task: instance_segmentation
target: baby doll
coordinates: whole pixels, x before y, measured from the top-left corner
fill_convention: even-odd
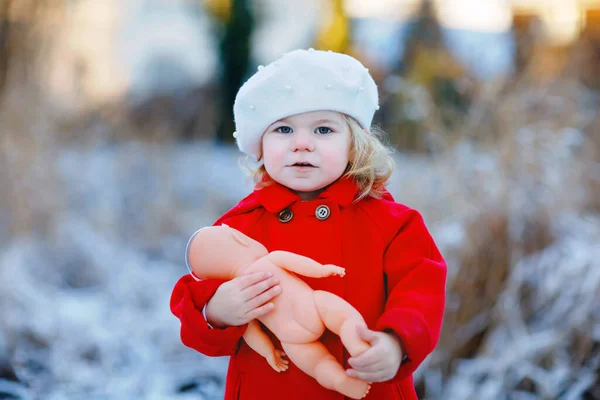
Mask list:
[[[269,253],[263,245],[229,226],[213,226],[200,229],[190,239],[186,253],[189,267],[196,279],[228,279],[255,272],[269,272],[280,281],[281,294],[274,299],[274,311],[258,318],[280,341],[284,352],[275,348],[272,342],[256,320],[250,322],[242,338],[251,348],[264,357],[273,369],[280,373],[288,369],[288,361],[282,357],[286,356],[300,369],[317,380],[321,385],[355,399],[364,398],[370,389],[370,383],[347,375],[343,367],[329,352],[319,340],[326,328],[338,335],[351,356],[357,356],[369,348],[369,344],[358,336],[357,326],[366,324],[361,314],[342,298],[329,292],[312,289],[294,274],[315,278],[345,275],[345,269],[334,265],[323,265],[309,258],[285,251],[274,251]]]

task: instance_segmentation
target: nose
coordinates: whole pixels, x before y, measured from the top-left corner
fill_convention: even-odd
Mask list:
[[[299,151],[314,151],[314,139],[309,131],[303,129],[299,129],[295,133],[292,144],[292,149],[294,152]]]

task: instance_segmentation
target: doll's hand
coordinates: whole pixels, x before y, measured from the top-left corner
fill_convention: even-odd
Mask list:
[[[324,266],[326,273],[325,277],[326,276],[331,276],[336,275],[341,277],[345,276],[345,269],[341,267],[335,265],[329,264],[325,264]]]
[[[250,321],[268,313],[273,310],[274,306],[270,301],[281,292],[278,280],[273,277],[271,273],[261,272],[257,272],[251,274],[240,276],[224,283],[219,287],[207,304],[206,309],[207,322],[216,327],[235,326],[244,325]]]
[[[279,349],[275,349],[272,354],[271,354],[266,358],[270,366],[277,372],[281,372],[286,371],[289,367],[289,361],[283,357],[285,357],[285,353]]]
[[[349,358],[348,361],[352,368],[346,371],[349,376],[362,379],[368,382],[383,382],[389,380],[395,376],[400,366],[403,355],[403,350],[399,338],[394,334],[390,333],[373,331],[363,326],[358,326],[357,331],[360,337],[371,344],[371,347],[358,356]]]

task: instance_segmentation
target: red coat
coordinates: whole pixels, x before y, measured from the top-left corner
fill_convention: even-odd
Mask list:
[[[218,220],[215,224],[224,223],[263,243],[269,251],[284,250],[310,257],[323,264],[335,264],[346,268],[345,278],[333,277],[319,279],[302,277],[313,289],[327,290],[346,299],[362,314],[369,328],[377,330],[391,329],[399,336],[408,358],[401,366],[393,380],[381,383],[374,383],[366,399],[417,399],[411,375],[436,345],[439,338],[445,301],[446,265],[418,212],[395,202],[389,193],[382,199],[369,198],[353,203],[357,188],[350,180],[340,180],[323,192],[316,200],[303,202],[285,187],[275,184],[253,192]],[[184,344],[208,356],[231,356],[226,383],[225,400],[267,400],[283,398],[287,400],[342,400],[343,395],[323,388],[312,378],[306,375],[291,363],[288,371],[279,374],[241,339],[245,326],[211,330],[202,316],[202,308],[222,282],[217,280],[195,281],[187,274],[176,283],[171,299],[171,310],[181,321],[181,339]],[[337,336],[327,330],[321,339],[333,355],[348,368],[346,352]],[[330,215],[324,220],[315,217],[316,208],[322,205],[329,207]],[[292,219],[285,223],[280,221],[278,213],[287,208],[293,213]],[[281,348],[279,341],[268,331],[277,348]]]

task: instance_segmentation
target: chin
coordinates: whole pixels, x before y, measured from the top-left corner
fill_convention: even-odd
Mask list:
[[[290,189],[295,192],[312,192],[317,191],[320,189],[318,187],[308,186],[289,186]]]
[[[299,192],[313,192],[318,191],[323,189],[328,185],[294,185],[290,186],[287,186],[294,191]]]

